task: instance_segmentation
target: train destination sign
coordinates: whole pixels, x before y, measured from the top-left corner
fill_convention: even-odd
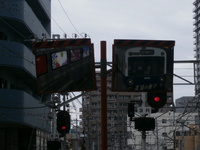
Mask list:
[[[96,80],[95,73],[94,54],[93,45],[90,39],[66,39],[64,40],[46,41],[33,43],[34,51],[35,53],[36,63],[37,85],[39,93],[54,93],[58,92],[79,91],[88,91],[96,89]]]
[[[112,85],[112,91],[133,91],[140,92],[159,91],[173,92],[172,86],[173,84],[173,57],[175,41],[148,40],[114,40],[113,48],[113,52]]]

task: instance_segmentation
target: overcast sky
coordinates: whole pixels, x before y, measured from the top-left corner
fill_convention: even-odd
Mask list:
[[[95,61],[100,62],[100,41],[107,41],[107,60],[112,61],[112,49],[111,49],[114,39],[138,39],[161,40],[174,40],[176,41],[174,53],[175,60],[190,60],[194,59],[193,44],[193,27],[193,1],[189,0],[119,0],[52,0],[52,34],[60,34],[62,38],[65,33],[70,37],[75,33],[81,37],[82,33],[88,34],[95,46]],[[174,86],[175,92],[175,98],[182,96],[194,96],[194,86]],[[193,72],[190,65],[177,65],[181,68],[187,68],[184,75],[188,75],[188,72]],[[179,70],[175,70],[177,74],[182,75],[184,74],[179,74]],[[182,69],[180,73],[184,72]]]

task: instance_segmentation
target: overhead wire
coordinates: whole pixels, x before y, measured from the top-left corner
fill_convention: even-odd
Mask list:
[[[181,117],[179,118],[181,118],[188,114],[196,111],[197,108],[198,110],[199,102],[200,101],[197,101],[197,105],[192,109],[191,108],[189,112],[187,109],[189,104],[191,104],[191,102],[194,102],[192,101],[197,100],[195,97],[193,98],[187,102],[186,106],[183,108],[185,108],[183,112]]]
[[[10,107],[4,106],[0,106],[0,108],[5,109],[36,109],[45,108],[49,107],[45,105],[45,106],[31,107]]]
[[[81,33],[80,35],[80,33],[75,26],[67,13],[64,8],[61,2],[59,1],[61,0],[58,0],[59,3],[64,13],[68,19],[70,23],[78,34],[82,37],[83,37]]]
[[[19,31],[16,29],[15,29],[13,25],[11,25],[7,22],[1,18],[0,17],[0,21],[1,21],[9,27],[14,31],[20,35],[20,36],[24,38],[24,40],[26,40],[30,42],[32,42],[30,38],[25,36]],[[26,61],[34,65],[36,64],[34,63],[32,63],[34,62],[29,60],[23,56],[20,55],[16,52],[8,48],[7,46],[0,44],[0,46],[1,46],[6,49],[18,56],[22,58]],[[62,31],[64,32],[64,31],[55,20],[51,15],[51,13],[47,11],[47,9],[48,8],[44,7],[45,8],[47,13],[51,16],[51,18]],[[8,9],[5,10],[12,16],[15,17],[13,13]],[[4,3],[5,2],[1,2],[2,7],[6,7]]]
[[[44,4],[43,6],[44,8],[48,14],[54,22],[63,33],[65,33],[65,32],[62,28],[53,17],[52,18],[51,11],[50,13]],[[1,17],[0,20],[7,24],[7,25],[15,31],[20,35],[26,40],[29,40],[31,42],[30,38],[26,37],[23,35],[11,25],[3,20]],[[14,17],[13,13],[8,9],[6,9],[7,12]],[[4,8],[5,6],[4,2],[1,2],[1,3],[3,6]],[[71,23],[73,24],[72,21]]]
[[[1,18],[0,17],[0,21],[1,21],[11,28],[14,31],[24,38],[26,40],[30,42],[32,42],[30,38],[28,37],[26,37],[19,31],[15,28],[13,27],[15,26],[11,25],[7,22]],[[17,56],[22,58],[26,61],[34,65],[36,64],[32,61],[26,58],[22,55],[21,55],[16,52],[12,50],[6,46],[2,44],[0,44],[1,47],[2,45],[2,47],[10,52],[14,53]],[[73,24],[71,20],[64,9],[64,8],[60,2],[59,0],[59,2],[65,14],[72,25],[79,35],[80,34],[82,36],[78,31],[74,24]],[[46,10],[46,11],[51,17],[51,18],[62,31],[64,32],[64,31],[61,27],[51,15],[51,14],[45,6],[46,5],[43,5],[45,10]],[[6,9],[11,16],[15,17],[13,13],[8,9]],[[4,3],[5,2],[1,2],[2,7],[6,7]]]
[[[185,107],[184,111],[177,119],[176,117],[177,122],[175,128],[176,131],[182,127],[180,123],[178,126],[178,122],[179,123],[183,120],[184,122],[184,126],[187,126],[185,124],[189,119],[189,118],[193,116],[192,113],[195,112],[196,109],[198,109],[199,102],[197,102],[197,104],[194,108],[189,111],[186,109],[188,107],[189,103],[190,103],[195,100],[196,100],[195,96],[192,100],[188,101],[186,106]],[[185,117],[186,115],[186,117],[187,118],[182,118]],[[186,114],[187,115],[188,115],[187,117]]]
[[[65,32],[55,20],[53,17],[51,17],[56,24],[63,32],[64,34]]]
[[[46,7],[46,6],[43,1],[39,1],[44,4],[43,5],[43,6],[48,14],[54,22],[63,33],[65,33],[65,32],[62,28],[53,17],[52,18],[51,12],[49,12],[47,8]]]
[[[32,42],[30,38],[31,37],[28,37],[24,35],[12,25],[6,21],[4,19],[0,18],[0,21],[6,25],[15,32],[23,38],[23,42],[25,41]],[[15,51],[10,49],[9,47],[8,49],[8,46],[1,44],[0,45],[1,47],[6,50],[12,53],[26,61],[34,65],[36,64],[30,59],[26,58],[23,54],[21,55]],[[48,106],[44,105],[46,106],[30,107],[14,107],[10,106],[12,107],[2,106],[0,108],[3,109],[15,109],[19,110],[24,109],[22,110],[27,109],[34,109],[47,108]],[[52,16],[50,14],[50,12],[48,11],[46,11],[51,17],[51,18],[60,29],[61,30],[65,33],[65,32]],[[5,9],[9,14],[15,18],[15,15],[9,10],[11,9]],[[76,28],[70,19],[69,16],[67,17],[70,21],[70,22],[79,34],[81,35]],[[1,2],[2,7],[6,7],[4,2]],[[29,35],[32,36],[35,34],[30,31],[30,32],[33,35]],[[44,114],[46,113],[44,112],[43,112]],[[46,7],[45,9],[47,10]],[[43,6],[45,6],[44,4]],[[66,12],[65,13],[66,15]]]
[[[58,1],[62,8],[69,21],[76,31],[77,33],[81,35],[78,31],[77,29],[69,17],[63,6],[60,1],[61,0],[58,0]],[[51,16],[52,19],[63,32],[64,32],[64,31],[59,25],[53,17]],[[14,28],[12,28],[14,27],[8,24],[9,26],[19,34],[24,37],[23,35]],[[29,61],[25,59],[27,58],[23,58],[27,61]],[[194,108],[197,109],[197,106]],[[27,37],[24,38],[29,39]],[[9,50],[8,47],[7,49]],[[30,63],[32,63],[31,61]],[[9,11],[9,10],[8,9],[8,11]],[[2,22],[2,19],[1,20]],[[3,21],[4,21],[4,20],[3,19]],[[6,23],[7,23],[7,22],[6,21]],[[5,48],[5,47],[4,46],[4,48]],[[23,56],[22,55],[22,57],[23,57]]]

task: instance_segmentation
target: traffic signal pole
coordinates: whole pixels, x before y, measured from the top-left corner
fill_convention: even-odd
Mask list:
[[[142,147],[141,145],[142,149],[140,150],[146,150],[146,131],[142,131]]]
[[[66,134],[64,134],[64,138],[63,149],[66,150],[67,148],[66,138]],[[63,100],[65,103],[65,93],[63,96]],[[63,110],[66,111],[65,109],[66,109],[64,104],[63,106]]]
[[[102,147],[101,145],[101,150],[107,150],[107,71],[106,67],[107,62],[106,57],[106,41],[101,41],[101,46],[100,44],[101,48],[101,143]]]
[[[141,138],[142,141],[141,150],[146,150],[146,131],[142,131],[142,137],[141,135],[142,139]],[[147,93],[145,92],[140,93],[142,94],[141,99],[142,97],[142,107],[145,107],[145,103],[147,98]],[[145,118],[145,115],[144,116]]]

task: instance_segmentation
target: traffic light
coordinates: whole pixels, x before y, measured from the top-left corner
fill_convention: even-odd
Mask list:
[[[148,131],[156,129],[155,128],[155,119],[150,117],[146,118],[148,117],[138,117],[140,118],[135,118],[135,129],[138,129],[138,131]]]
[[[57,114],[57,130],[62,136],[69,132],[70,128],[70,116],[69,112],[65,111],[59,111]]]
[[[153,108],[158,109],[164,107],[165,103],[166,105],[167,99],[167,92],[148,92],[147,95],[147,101],[150,107],[151,106]]]
[[[134,117],[135,112],[134,103],[128,103],[128,117]]]

